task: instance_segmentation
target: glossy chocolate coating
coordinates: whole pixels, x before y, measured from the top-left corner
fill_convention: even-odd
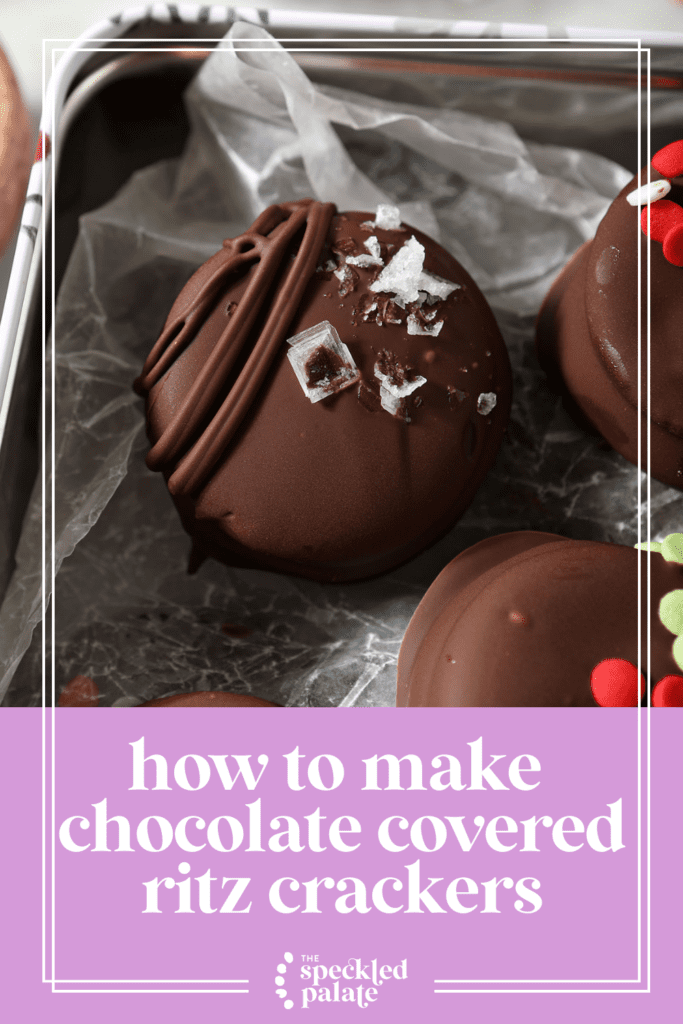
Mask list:
[[[302,285],[300,299],[283,282],[297,252],[301,232],[292,241],[270,286],[258,298],[262,304],[247,334],[244,349],[215,395],[208,415],[198,417],[183,441],[166,444],[182,405],[214,353],[225,347],[231,319],[254,304],[252,282],[259,267],[243,268],[228,277],[198,315],[193,312],[196,297],[223,257],[218,253],[187,284],[168,317],[164,346],[183,322],[191,324],[176,351],[149,359],[137,388],[147,394],[147,422],[153,468],[163,469],[184,526],[194,541],[192,566],[209,554],[229,564],[265,568],[325,581],[359,580],[389,570],[419,552],[449,528],[468,505],[495,457],[508,418],[511,388],[508,355],[492,314],[475,282],[447,252],[416,229],[383,230],[362,227],[374,214],[349,213],[332,216],[325,242]],[[386,317],[389,296],[369,290],[382,268],[354,266],[349,292],[329,268],[349,254],[368,254],[363,242],[376,235],[386,263],[413,234],[426,250],[424,270],[461,286],[431,307],[445,323],[438,337],[407,334],[406,311],[392,304]],[[313,404],[304,393],[287,358],[287,338],[328,320],[350,350],[361,375],[361,382]],[[245,355],[269,344],[269,317],[283,297],[281,342],[271,347],[263,384],[241,404],[241,419],[206,474],[200,465],[198,485],[187,484],[189,460],[200,464],[221,403],[238,407],[249,374],[239,374]],[[373,366],[384,349],[428,381],[405,401],[407,420],[382,410]],[[476,411],[479,394],[494,392],[497,406],[486,416]],[[378,299],[381,323],[367,308]],[[244,237],[230,244],[235,252],[245,248]],[[166,358],[162,373],[155,369],[155,360]],[[388,322],[400,314],[401,324]]]
[[[235,708],[278,707],[279,705],[248,695],[242,695],[219,691],[195,691],[197,692],[184,693],[146,702],[140,707],[199,707],[206,708],[229,707]]]
[[[399,657],[397,706],[596,706],[590,683],[592,669],[604,659],[619,658],[638,665],[637,575],[638,557],[642,559],[643,599],[645,608],[646,553],[624,546],[587,541],[568,540],[555,535],[528,531],[500,535],[480,542],[456,557],[435,580],[417,609],[407,629]],[[675,636],[660,622],[657,612],[661,598],[671,590],[683,588],[683,567],[652,553],[652,680],[681,673],[671,654]]]
[[[646,169],[623,189],[606,213],[593,241],[584,245],[556,280],[541,310],[537,330],[538,357],[555,388],[563,394],[567,408],[578,421],[598,431],[625,459],[638,464],[638,246],[642,259],[641,298],[642,360],[641,384],[642,402],[643,470],[645,466],[645,438],[649,419],[652,439],[651,475],[664,483],[683,489],[683,268],[666,261],[661,242],[648,239],[640,229],[640,208],[629,205],[625,197],[648,179]],[[647,313],[647,253],[651,259],[651,396],[648,410],[646,367]],[[683,206],[683,184],[676,178],[667,199]],[[652,167],[651,181],[663,177]]]

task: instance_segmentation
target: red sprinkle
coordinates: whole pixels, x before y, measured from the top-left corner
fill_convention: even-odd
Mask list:
[[[683,707],[683,676],[677,675],[670,675],[662,678],[655,686],[652,693],[652,707]]]
[[[666,178],[671,178],[683,175],[683,140],[678,140],[659,150],[652,158],[652,164],[655,169]]]
[[[668,232],[663,242],[663,254],[668,261],[672,264],[679,267],[683,267],[683,217],[681,222],[672,227]]]
[[[650,228],[649,237],[657,241],[663,242],[670,230],[678,224],[683,224],[683,208],[677,204],[667,199],[662,199],[650,204]],[[648,235],[648,206],[643,206],[641,213],[641,227],[644,233]]]
[[[623,659],[612,659],[604,659],[592,670],[590,683],[594,698],[599,705],[605,707],[637,707],[645,688],[645,680],[643,676],[633,664]],[[640,694],[637,692],[640,685]]]

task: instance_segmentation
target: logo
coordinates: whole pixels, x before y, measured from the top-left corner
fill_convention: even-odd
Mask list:
[[[384,984],[407,980],[407,958],[396,964],[380,964],[378,957],[365,962],[362,958],[349,957],[344,963],[328,964],[321,962],[319,954],[293,954],[286,951],[283,956],[284,963],[278,964],[275,980],[277,997],[284,1000],[284,1009],[292,1009],[296,1003],[304,1010],[321,1004],[346,1003],[363,1009],[379,1000]]]
[[[293,963],[294,958],[292,952],[284,952],[283,957],[284,963],[277,964],[277,974],[275,978],[276,990],[276,995],[280,998],[284,1000],[284,1008],[288,1010],[293,1008],[294,1003],[291,999],[287,999],[287,989],[284,988],[285,982],[285,976],[287,972],[287,966]]]

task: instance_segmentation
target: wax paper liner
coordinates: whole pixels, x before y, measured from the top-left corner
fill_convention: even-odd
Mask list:
[[[396,86],[390,99],[309,80],[288,53],[261,28],[238,22],[203,66],[186,95],[193,130],[183,158],[143,169],[106,207],[85,216],[61,289],[55,325],[56,395],[55,665],[57,689],[77,673],[95,678],[103,705],[129,706],[179,690],[226,689],[298,706],[389,705],[394,703],[396,657],[407,622],[425,589],[450,558],[484,536],[516,529],[543,529],[573,537],[635,543],[638,518],[638,471],[600,442],[577,430],[547,388],[533,353],[533,317],[553,278],[582,241],[592,236],[610,201],[629,179],[628,172],[600,155],[547,143],[523,141],[511,124],[458,107],[485,105],[486,91],[452,80],[442,107],[416,104],[414,82],[407,103]],[[415,223],[441,241],[472,273],[495,309],[514,364],[515,398],[509,431],[496,463],[469,510],[447,536],[411,562],[375,581],[331,587],[264,572],[233,570],[208,560],[194,577],[186,573],[189,545],[160,476],[146,470],[142,403],[130,389],[177,293],[194,269],[270,203],[309,195],[336,202],[340,209],[374,209],[379,202],[396,202],[406,223]],[[38,483],[19,544],[18,567],[0,613],[2,636],[1,696],[16,672],[7,703],[40,704],[41,631],[30,637],[40,617],[40,487]],[[651,509],[653,538],[681,528],[681,494],[654,482]],[[538,125],[539,95],[557,105],[557,92],[546,86],[525,94],[517,88],[516,122]],[[626,123],[625,106],[607,91],[591,99],[603,122],[609,110],[619,128]],[[505,106],[499,83],[490,87],[491,110]],[[431,97],[439,86],[426,78]]]

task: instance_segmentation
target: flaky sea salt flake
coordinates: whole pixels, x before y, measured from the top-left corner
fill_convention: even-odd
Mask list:
[[[407,414],[405,399],[395,396],[386,388],[382,385],[380,388],[380,395],[381,407],[387,412],[399,419],[403,419],[406,423],[410,423],[410,418]]]
[[[359,254],[361,255],[347,257],[346,262],[349,264],[363,267],[372,266],[385,266],[381,258],[373,256],[372,254]]]
[[[431,274],[423,271],[420,275],[418,281],[418,287],[423,291],[427,292],[427,303],[432,304],[441,299],[446,299],[454,291],[461,288],[462,286],[436,275]]]
[[[398,230],[401,226],[401,222],[400,211],[398,207],[390,204],[379,204],[376,211],[374,226],[383,230]]]
[[[338,291],[340,297],[344,297],[354,290],[357,275],[349,265],[345,262],[334,271],[334,276],[338,279],[340,283]]]
[[[381,391],[385,390],[396,399],[400,399],[408,396],[428,381],[425,378],[416,374],[412,380],[404,379],[399,383],[395,383],[390,376],[382,372],[377,362],[374,368],[374,375],[380,381],[381,387]]]
[[[495,407],[497,403],[497,395],[493,392],[489,392],[487,393],[482,393],[478,396],[477,403],[477,412],[484,416],[489,415]]]
[[[375,235],[374,235],[365,240],[364,244],[369,253],[381,261],[381,250],[379,241]]]
[[[434,336],[438,336],[442,328],[444,321],[442,320],[432,324],[424,323],[414,314],[410,314],[407,319],[407,330],[409,335]]]

